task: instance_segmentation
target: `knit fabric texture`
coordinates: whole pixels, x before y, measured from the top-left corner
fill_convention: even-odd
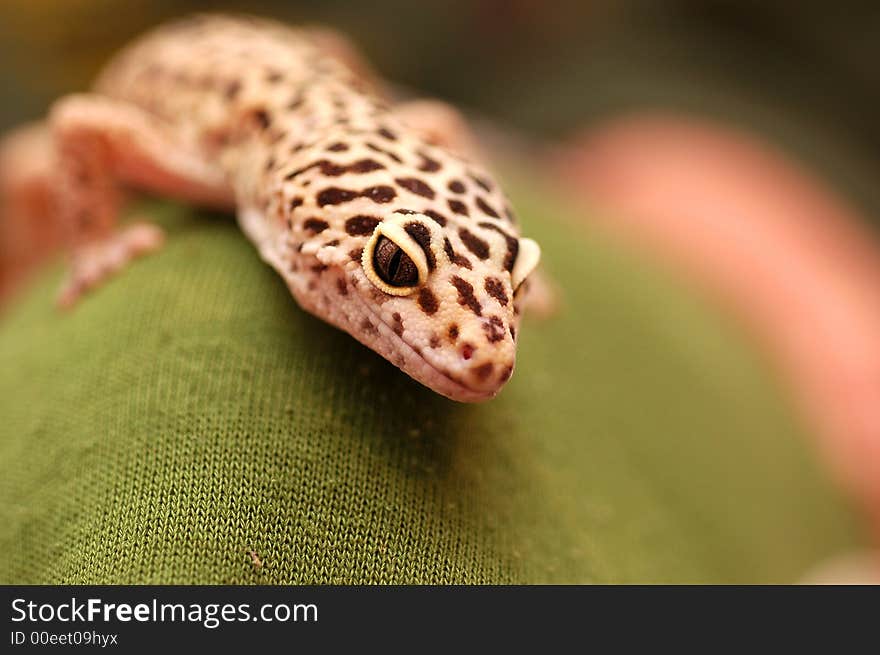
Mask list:
[[[231,218],[159,202],[140,207],[168,229],[165,250],[138,262],[65,315],[51,305],[60,271],[45,275],[0,321],[0,583],[392,583],[793,582],[809,566],[860,541],[850,515],[813,459],[809,436],[802,434],[759,356],[738,329],[672,279],[621,251],[565,216],[547,193],[513,182],[526,231],[543,245],[545,267],[561,290],[562,310],[551,320],[524,322],[515,377],[496,399],[478,406],[453,403],[424,388],[348,336],[300,310],[279,277],[263,263]]]

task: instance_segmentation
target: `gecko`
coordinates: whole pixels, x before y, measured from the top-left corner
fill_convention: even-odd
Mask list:
[[[512,376],[527,279],[541,259],[538,243],[520,235],[517,220],[498,182],[479,160],[462,116],[441,101],[419,100],[394,104],[347,41],[325,30],[291,27],[265,18],[200,15],[159,26],[125,47],[99,74],[91,92],[66,96],[53,103],[39,139],[52,174],[46,176],[60,221],[68,232],[72,262],[57,302],[67,308],[136,258],[161,248],[164,234],[157,226],[141,221],[119,226],[125,190],[136,189],[198,205],[235,212],[240,227],[261,257],[281,276],[300,307],[350,334],[425,386],[455,401],[474,402],[492,399]]]

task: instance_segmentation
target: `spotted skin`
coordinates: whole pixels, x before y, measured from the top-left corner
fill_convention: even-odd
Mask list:
[[[144,162],[122,182],[155,190],[159,185],[146,172],[150,164],[162,168],[167,187],[184,197],[200,182],[215,204],[236,209],[242,228],[266,261],[282,276],[301,307],[344,330],[425,385],[454,400],[470,402],[492,398],[512,376],[524,284],[516,291],[512,277],[522,239],[507,199],[489,172],[465,154],[458,152],[388,104],[360,71],[328,50],[308,33],[263,20],[206,16],[164,26],[136,41],[109,64],[95,86],[95,97],[136,111],[163,136],[164,149],[141,143],[146,127],[131,128],[130,147],[113,150],[124,164],[136,150]],[[394,219],[422,253],[427,275],[410,294],[393,295],[378,287],[365,270],[364,251],[375,231]],[[88,99],[81,99],[79,111],[63,107],[52,114],[56,133],[66,135],[92,116]],[[106,109],[114,117],[123,112]]]

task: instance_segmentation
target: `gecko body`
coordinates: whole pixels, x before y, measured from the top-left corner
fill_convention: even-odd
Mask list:
[[[196,203],[235,210],[241,227],[265,260],[282,276],[297,302],[305,309],[354,336],[420,382],[451,399],[471,402],[493,397],[513,373],[523,282],[538,262],[539,248],[520,235],[509,203],[489,172],[455,147],[460,135],[442,133],[448,122],[389,105],[347,58],[311,33],[264,20],[206,16],[160,27],[133,43],[109,63],[90,94],[61,99],[52,110],[49,121],[57,149],[59,205],[75,226],[77,259],[61,300],[69,304],[129,259],[158,245],[161,235],[147,225],[119,232],[114,228],[120,202],[116,187],[133,186]]]

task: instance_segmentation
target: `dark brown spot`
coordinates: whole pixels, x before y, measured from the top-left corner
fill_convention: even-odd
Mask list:
[[[382,127],[376,131],[380,135],[384,138],[391,141],[396,141],[397,139],[396,135],[386,127]]]
[[[395,182],[412,193],[430,199],[432,199],[436,196],[434,191],[427,183],[417,178],[412,177],[408,178],[396,178]]]
[[[381,186],[370,187],[362,191],[361,195],[381,204],[388,203],[396,197],[396,191],[390,186],[381,185]]]
[[[454,343],[458,339],[459,333],[459,327],[455,324],[451,324],[448,329],[447,333],[450,339]]]
[[[455,179],[450,181],[448,185],[448,189],[452,192],[457,194],[461,194],[465,192],[466,188],[464,184],[459,180]]]
[[[430,209],[425,209],[422,213],[429,217],[442,227],[447,225],[447,221],[446,217],[439,213],[435,211]]]
[[[227,100],[231,101],[235,99],[241,91],[242,85],[239,80],[232,80],[225,86],[224,94]]]
[[[316,264],[312,266],[311,267],[311,271],[318,274],[322,273],[328,269],[328,265],[324,264]]]
[[[386,169],[384,165],[372,159],[365,158],[357,161],[345,167],[340,167],[346,170],[343,172],[348,172],[362,174],[378,170]]]
[[[362,159],[347,165],[336,164],[325,159],[322,159],[288,173],[285,177],[286,180],[290,180],[307,171],[313,168],[319,168],[321,173],[326,176],[333,177],[337,177],[347,173],[352,173],[361,174],[386,168],[382,164],[372,159]]]
[[[492,297],[499,301],[502,306],[507,306],[509,299],[503,285],[502,281],[493,277],[486,278],[484,286],[487,293]]]
[[[490,361],[481,365],[474,369],[474,374],[477,379],[483,381],[487,379],[491,374],[494,368],[494,366]]]
[[[449,199],[447,203],[451,211],[455,213],[460,215],[469,216],[469,211],[467,205],[460,201],[453,199]]]
[[[319,218],[314,217],[306,219],[303,223],[303,228],[306,230],[316,234],[320,233],[328,228],[329,226],[328,222]]]
[[[333,152],[343,152],[348,150],[349,148],[348,144],[341,142],[337,142],[328,146],[327,150]]]
[[[365,318],[361,324],[361,328],[365,331],[371,333],[376,334],[378,331],[376,327],[372,322]]]
[[[439,171],[443,166],[436,160],[432,158],[421,152],[418,152],[422,159],[422,161],[418,167],[420,171],[428,172],[430,173]]]
[[[505,333],[505,327],[501,318],[497,316],[491,316],[488,321],[483,324],[483,328],[486,333],[487,338],[490,343],[495,343],[504,339]]]
[[[481,222],[477,224],[482,228],[492,230],[500,234],[504,237],[507,247],[507,251],[503,265],[506,271],[511,271],[518,255],[519,245],[519,240],[506,232],[498,226],[490,222]]]
[[[432,315],[438,311],[439,303],[432,291],[426,287],[422,287],[419,292],[418,301],[420,308],[428,315]]]
[[[472,269],[472,264],[467,258],[456,253],[449,239],[445,237],[444,242],[444,250],[451,262],[457,265],[468,269]]]
[[[304,101],[304,99],[301,93],[299,93],[293,97],[287,105],[287,109],[291,111],[295,111],[301,107]]]
[[[336,281],[337,289],[339,294],[343,296],[347,296],[348,292],[347,285],[343,277],[338,277]]]
[[[476,204],[478,208],[486,214],[492,217],[496,218],[500,217],[498,213],[481,197],[478,196],[476,199]]]
[[[435,334],[432,334],[429,341],[429,345],[432,349],[436,349],[437,348],[441,345],[441,341],[439,337]]]
[[[352,249],[349,253],[349,257],[354,261],[359,262],[362,260],[363,254],[363,247],[357,248]]]
[[[468,307],[472,312],[478,316],[482,316],[482,306],[475,296],[473,287],[470,283],[458,276],[453,276],[450,280],[452,284],[458,291],[458,301],[460,305]]]
[[[317,196],[317,202],[319,206],[334,205],[350,201],[362,195],[356,191],[334,187],[330,187],[320,192]]]
[[[481,177],[474,174],[469,174],[469,177],[479,186],[487,192],[491,192],[492,186],[490,182],[486,179]]]
[[[424,252],[426,257],[428,267],[432,272],[436,267],[436,259],[433,251],[430,246],[431,237],[428,228],[423,224],[415,222],[411,222],[406,225],[404,229],[410,237],[411,237],[417,242]]]
[[[392,313],[393,324],[392,329],[397,336],[402,336],[404,330],[401,315],[397,312]]]
[[[256,124],[261,130],[265,130],[269,128],[272,121],[271,116],[267,110],[263,108],[259,108],[252,111],[251,116]]]
[[[348,234],[354,236],[366,236],[370,235],[379,223],[379,219],[373,216],[365,215],[356,215],[346,220],[345,229]]]
[[[481,260],[487,259],[489,255],[489,247],[488,243],[465,228],[459,229],[459,236],[466,247]]]
[[[371,143],[367,143],[366,147],[375,152],[383,154],[387,156],[397,163],[402,163],[403,161],[398,155],[391,151]]]
[[[267,73],[265,78],[267,82],[274,84],[279,82],[284,78],[283,74],[279,71],[275,70],[271,70],[267,72]]]
[[[339,239],[332,239],[324,244],[325,247],[334,247],[338,246],[340,242]]]
[[[294,210],[302,205],[303,205],[304,201],[302,197],[297,196],[293,198],[290,202],[290,211]]]

